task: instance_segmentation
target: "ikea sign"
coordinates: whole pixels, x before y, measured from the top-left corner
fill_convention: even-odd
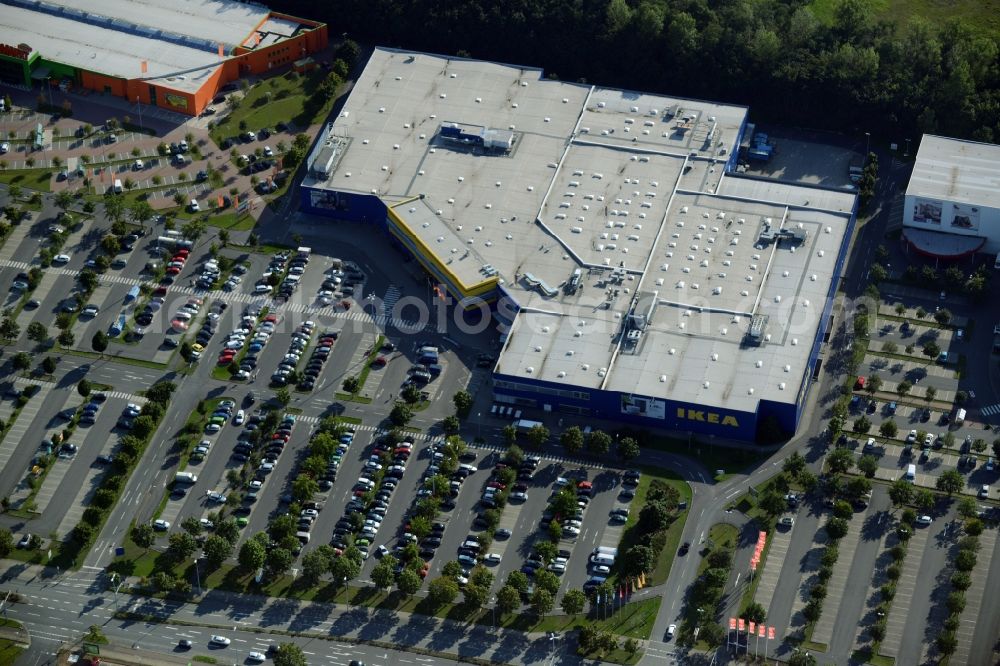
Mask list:
[[[678,419],[689,421],[695,421],[705,423],[722,425],[737,428],[739,428],[739,423],[735,416],[722,414],[705,410],[678,407],[676,410],[676,415]]]

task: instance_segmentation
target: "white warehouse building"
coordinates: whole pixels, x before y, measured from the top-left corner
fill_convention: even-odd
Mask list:
[[[903,217],[904,237],[910,247],[919,254],[940,259],[959,259],[979,253],[1000,254],[1000,145],[989,144],[930,135],[923,135],[905,196]]]

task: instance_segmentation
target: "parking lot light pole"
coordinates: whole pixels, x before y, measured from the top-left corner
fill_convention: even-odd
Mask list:
[[[497,600],[495,595],[491,599],[491,606],[493,622],[493,628],[495,631],[497,627],[496,620],[496,602]]]
[[[867,160],[867,157],[870,152],[870,132],[865,132],[866,140],[866,150],[865,157]]]
[[[194,561],[196,577],[197,589],[197,593],[200,597],[202,591],[200,583],[199,562],[200,558],[195,558]]]

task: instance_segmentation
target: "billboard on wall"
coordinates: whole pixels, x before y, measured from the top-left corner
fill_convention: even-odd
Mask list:
[[[626,395],[621,395],[621,413],[634,416],[639,416],[663,420],[665,417],[665,410],[666,404],[663,400]]]
[[[942,205],[939,201],[917,198],[914,203],[913,216],[912,222],[922,224],[931,224],[940,225],[942,220]]]
[[[187,109],[188,105],[188,101],[186,97],[168,93],[164,96],[166,101],[171,107],[178,108]]]
[[[978,207],[967,205],[969,204],[961,204],[953,203],[952,208],[953,215],[951,225],[954,228],[977,231],[979,227],[980,215],[980,211]]]

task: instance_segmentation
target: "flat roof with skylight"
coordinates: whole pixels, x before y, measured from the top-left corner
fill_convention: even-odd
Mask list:
[[[312,164],[305,187],[376,195],[392,206],[393,216],[466,286],[495,275],[520,308],[495,370],[511,377],[753,411],[760,399],[795,402],[853,211],[854,195],[788,184],[727,177],[724,170],[746,120],[747,108],[543,80],[540,70],[377,48],[328,135],[320,170]]]

